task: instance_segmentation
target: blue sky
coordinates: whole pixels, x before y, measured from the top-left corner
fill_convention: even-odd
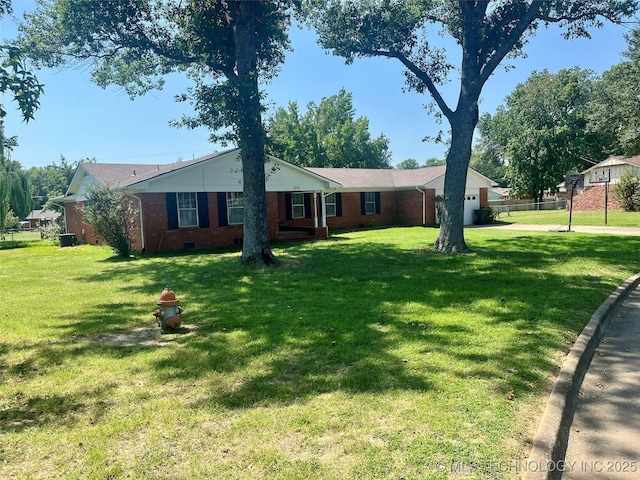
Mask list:
[[[46,88],[34,120],[25,124],[6,95],[0,99],[9,113],[5,120],[5,136],[18,135],[19,146],[12,152],[12,159],[20,162],[24,168],[58,163],[61,155],[71,162],[89,157],[105,163],[166,163],[194,158],[223,148],[208,141],[208,132],[204,129],[189,130],[170,127],[168,122],[190,112],[190,105],[174,103],[174,95],[184,92],[190,83],[181,75],[170,76],[164,89],[132,100],[116,87],[102,89],[91,83],[88,69],[40,70],[36,75]],[[403,91],[404,79],[400,62],[380,58],[356,60],[353,65],[345,65],[342,59],[326,53],[316,44],[315,33],[294,28],[290,33],[294,51],[289,52],[278,76],[266,88],[270,110],[296,100],[302,109],[310,102],[319,103],[322,98],[334,95],[342,88],[352,93],[356,115],[368,117],[372,136],[383,134],[389,139],[393,165],[411,157],[422,163],[429,157],[445,158],[445,145],[421,141],[426,136],[433,136],[447,124],[438,125],[425,109],[430,100],[429,96]],[[576,65],[600,73],[621,61],[620,53],[627,49],[623,34],[629,27],[608,25],[602,29],[593,31],[591,40],[564,40],[555,26],[541,31],[525,47],[526,57],[507,62],[516,67],[506,72],[501,67],[484,86],[480,109],[492,113],[517,84],[525,81],[532,71],[546,69],[553,72]],[[15,36],[16,28],[12,18],[6,17],[0,21],[0,39],[6,40]],[[442,91],[450,106],[455,108],[455,98],[459,88],[454,75]],[[13,0],[14,12],[20,18],[22,11],[34,8],[35,2],[28,0]],[[445,43],[454,58],[459,52],[454,44]]]

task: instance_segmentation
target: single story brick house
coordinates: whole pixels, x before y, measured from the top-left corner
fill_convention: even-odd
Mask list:
[[[58,221],[61,215],[60,213],[52,210],[32,210],[26,218],[25,221],[29,223],[23,228],[36,229],[42,225]]]
[[[597,164],[592,166],[581,172],[584,176],[584,187],[574,192],[573,205],[573,209],[579,211],[596,211],[603,210],[605,206],[605,198],[607,202],[607,208],[613,210],[621,210],[622,208],[611,194],[611,186],[616,184],[624,173],[629,170],[640,174],[640,155],[631,157],[613,156],[608,158]],[[565,190],[564,183],[559,185],[561,194],[568,199],[571,194]],[[607,198],[606,192],[607,186],[604,180],[608,180],[609,194]],[[567,208],[569,208],[569,202],[567,202]]]
[[[192,160],[165,165],[80,163],[65,195],[54,200],[64,205],[66,232],[75,234],[80,243],[101,243],[92,228],[84,222],[78,208],[85,204],[87,188],[94,184],[122,189],[131,199],[138,211],[135,249],[141,251],[159,251],[217,247],[242,243],[243,201],[240,149],[231,149]],[[327,238],[329,229],[348,229],[368,226],[427,225],[436,223],[435,196],[443,193],[445,167],[428,167],[414,170],[368,169],[303,168],[269,156],[265,165],[267,198],[268,233],[270,241],[309,238]],[[473,210],[487,204],[487,192],[495,183],[469,168],[465,206],[465,224],[473,224]]]

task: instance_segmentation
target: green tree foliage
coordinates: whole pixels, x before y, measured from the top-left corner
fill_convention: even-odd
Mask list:
[[[39,98],[43,90],[43,85],[39,84],[36,77],[26,68],[24,57],[20,48],[12,45],[0,45],[0,93],[10,92],[14,100],[18,105],[24,119],[27,122],[33,118],[35,112],[39,106]],[[11,0],[0,0],[0,18],[7,14],[12,14]],[[1,103],[0,106],[0,122],[6,115],[6,111]]]
[[[9,159],[7,154],[17,144],[14,137],[7,139],[4,136],[4,128],[3,123],[0,119],[0,232],[7,228],[7,222],[10,212],[19,218],[25,218],[31,209],[31,201],[30,190],[27,177],[19,162],[13,161]]]
[[[627,51],[623,54],[627,59],[603,73],[594,91],[594,95],[590,110],[589,123],[589,130],[605,136],[604,141],[607,146],[607,152],[611,154],[629,156],[640,154],[640,97],[637,92],[640,81],[640,29],[634,29],[626,38],[629,46]]]
[[[117,256],[124,258],[129,258],[133,252],[133,248],[136,240],[135,236],[136,220],[139,212],[135,206],[135,202],[120,190],[105,186],[94,186],[88,190],[86,196],[87,200],[85,206],[80,210],[85,221],[94,228],[97,234],[113,249]]]
[[[575,67],[552,74],[547,71],[535,72],[506,97],[506,105],[498,107],[496,114],[488,121],[488,125],[481,130],[485,144],[499,146],[498,154],[507,158],[506,181],[513,195],[524,196],[541,201],[545,191],[555,192],[558,184],[562,182],[566,173],[581,170],[585,164],[583,158],[603,158],[600,136],[595,132],[586,131],[588,107],[590,102],[593,83],[592,73]]]
[[[3,120],[6,115],[5,107],[0,103],[0,232],[4,229],[10,210],[21,219],[27,215],[31,207],[31,201],[27,179],[19,163],[10,161],[8,154],[18,144],[15,137],[6,138],[4,134],[4,127]],[[0,94],[10,93],[13,99],[17,104],[25,121],[33,120],[34,113],[39,106],[39,98],[43,90],[36,77],[27,70],[21,50],[15,46],[7,45],[0,45]],[[12,12],[10,0],[0,0],[0,17]]]
[[[495,181],[501,186],[506,186],[506,161],[503,155],[503,150],[491,130],[492,124],[492,116],[488,113],[484,113],[480,118],[477,126],[478,138],[474,146],[470,162],[470,167],[489,178]]]
[[[396,168],[401,169],[415,169],[423,167],[430,167],[441,166],[446,165],[446,161],[434,157],[426,159],[424,165],[420,165],[418,161],[414,159],[407,159],[397,165]]]
[[[442,166],[446,165],[446,160],[439,159],[434,157],[433,157],[426,159],[424,166],[427,167]]]
[[[541,26],[557,23],[564,31],[564,37],[589,37],[588,28],[602,26],[601,17],[617,22],[636,11],[637,0],[557,0],[541,1],[519,0],[488,1],[478,0],[306,0],[309,21],[317,28],[321,45],[346,59],[348,63],[363,57],[380,57],[396,59],[404,66],[407,86],[417,92],[430,94],[439,111],[448,121],[451,131],[450,147],[446,161],[445,191],[439,236],[435,245],[436,250],[444,252],[468,252],[463,233],[464,197],[467,171],[471,155],[473,135],[479,114],[478,102],[484,85],[505,58],[520,55],[529,38]],[[447,81],[448,73],[455,68],[446,51],[436,45],[440,34],[450,35],[460,47],[461,53],[458,68],[460,87],[456,106],[451,107],[442,96],[439,85]]]
[[[612,188],[612,195],[624,210],[630,212],[640,212],[640,175],[635,171],[629,169],[624,172],[617,183]]]
[[[275,156],[300,166],[319,167],[378,168],[390,168],[389,140],[382,135],[376,138],[371,138],[368,119],[364,117],[355,118],[356,113],[353,105],[352,94],[342,89],[337,95],[323,98],[318,106],[313,102],[308,103],[306,114],[301,115],[296,102],[290,102],[288,109],[278,108],[268,122],[268,151]]]
[[[395,168],[403,170],[408,170],[420,168],[420,166],[417,160],[415,159],[409,158],[397,164]]]
[[[36,12],[26,15],[26,23],[21,26],[21,44],[39,64],[51,67],[65,65],[91,65],[93,81],[102,86],[113,84],[121,86],[133,97],[163,86],[163,77],[170,72],[184,72],[196,85],[183,94],[177,96],[177,100],[190,102],[194,109],[194,115],[185,117],[173,123],[190,128],[204,126],[209,129],[212,141],[234,142],[241,148],[245,209],[242,263],[263,265],[277,262],[269,247],[266,218],[265,163],[262,95],[258,82],[268,80],[274,76],[288,46],[287,28],[292,1],[286,0],[217,0],[160,1],[156,0],[42,0]]]
[[[61,155],[59,165],[53,162],[43,167],[33,167],[26,171],[31,188],[31,195],[34,200],[34,204],[33,208],[37,209],[48,208],[54,208],[55,206],[48,202],[51,198],[63,195],[66,191],[70,183],[79,162],[68,163],[65,157]],[[81,160],[85,162],[88,160]]]

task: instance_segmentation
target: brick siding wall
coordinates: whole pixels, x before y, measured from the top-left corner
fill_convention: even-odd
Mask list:
[[[360,192],[342,192],[342,216],[327,217],[327,224],[330,229],[351,229],[367,227],[373,224],[376,226],[390,226],[395,224],[395,213],[396,209],[394,192],[388,191],[380,192],[380,214],[368,214],[362,215],[361,210],[361,205]]]
[[[144,214],[145,244],[147,251],[157,251],[180,250],[186,247],[201,248],[212,248],[237,244],[241,244],[243,233],[243,225],[233,225],[221,226],[218,214],[218,202],[217,193],[208,191],[207,198],[210,224],[209,228],[192,227],[169,230],[165,193],[151,193],[138,195],[142,200]],[[273,240],[277,237],[278,199],[277,194],[273,192],[267,192],[267,215],[269,240]]]
[[[605,185],[600,185],[586,188],[580,194],[574,195],[573,202],[573,211],[603,211],[605,207]],[[609,189],[608,202],[607,206],[608,210],[622,210],[618,202],[611,196],[611,186]],[[571,208],[569,201],[567,198],[567,209]]]
[[[69,203],[65,204],[65,220],[67,233],[74,233],[79,243],[98,244],[105,244],[97,236],[94,229],[85,223],[83,218],[78,209],[83,205],[83,202],[79,202],[75,203]]]

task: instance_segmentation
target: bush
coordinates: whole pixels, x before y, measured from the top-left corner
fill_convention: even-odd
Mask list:
[[[11,209],[9,209],[4,220],[4,224],[3,228],[0,228],[0,230],[5,229],[7,230],[12,229],[17,229],[19,226],[20,220],[14,213]]]
[[[87,190],[87,201],[81,212],[86,222],[94,228],[96,232],[114,251],[119,257],[126,258],[130,257],[133,252],[133,246],[135,242],[135,229],[138,212],[131,198],[127,197],[122,191],[113,189],[108,186],[95,186]]]
[[[61,230],[60,226],[55,222],[45,222],[39,226],[39,231],[41,239],[53,241],[58,241]]]
[[[627,170],[620,178],[619,182],[612,187],[612,195],[625,211],[630,212],[636,212],[640,211],[640,175],[635,171]]]

